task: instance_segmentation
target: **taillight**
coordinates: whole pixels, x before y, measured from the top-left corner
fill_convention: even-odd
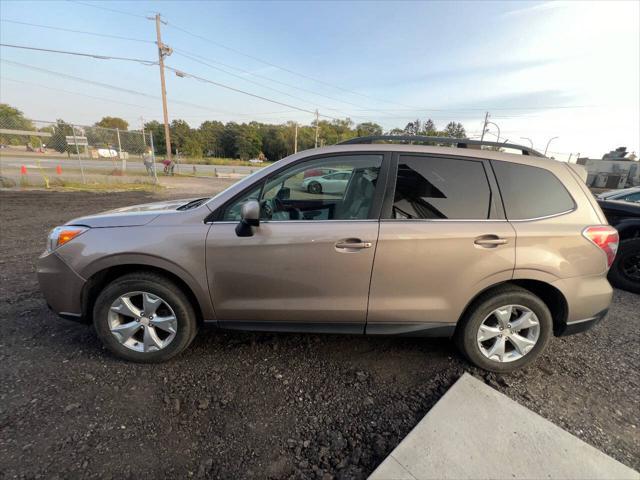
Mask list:
[[[589,226],[583,230],[583,235],[602,250],[603,250],[607,258],[608,267],[611,267],[618,249],[619,241],[619,236],[616,229],[608,225],[602,225],[598,226]]]

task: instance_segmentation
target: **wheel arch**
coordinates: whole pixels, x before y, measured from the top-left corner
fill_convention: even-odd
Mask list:
[[[528,279],[513,279],[511,280],[494,284],[480,291],[468,302],[458,320],[457,325],[461,325],[461,320],[465,317],[476,300],[481,296],[498,289],[511,285],[525,289],[537,296],[547,305],[552,315],[554,330],[554,335],[558,335],[562,330],[566,324],[568,313],[568,304],[566,299],[560,290],[548,283],[540,280]]]
[[[192,305],[199,324],[203,322],[205,317],[201,303],[191,287],[185,280],[175,273],[161,267],[139,263],[127,263],[112,266],[101,269],[89,277],[83,288],[81,300],[82,304],[83,320],[87,322],[92,321],[93,311],[96,299],[105,286],[117,278],[130,273],[140,273],[148,272],[163,276],[178,286],[188,298]]]

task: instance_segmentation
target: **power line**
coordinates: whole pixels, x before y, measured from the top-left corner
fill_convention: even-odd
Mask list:
[[[1,58],[0,62],[5,63],[27,69],[44,73],[55,76],[112,90],[122,93],[139,96],[156,100],[160,99],[160,97],[142,92],[84,78],[35,66]],[[203,105],[175,99],[169,98],[172,103],[180,104],[186,106],[206,111],[210,113],[217,113],[229,115],[251,116],[252,115],[260,116],[265,115],[270,115],[276,112],[260,113],[239,113],[215,109],[215,110]],[[287,113],[285,112],[277,112],[278,113]]]
[[[315,105],[317,104],[304,99],[259,83],[250,80],[245,77],[238,75],[205,62],[207,61],[250,75],[291,88],[339,102],[357,107],[361,107],[360,105],[333,97],[317,92],[271,78],[264,76],[255,74],[247,70],[236,67],[216,61],[194,54],[189,54],[184,51],[174,48],[174,52],[185,57],[214,69],[218,70],[246,81],[296,99]],[[9,23],[28,26],[72,33],[137,42],[154,44],[154,41],[137,38],[71,29],[19,21],[10,19],[0,19],[0,22]],[[328,110],[331,110],[348,115],[337,108],[319,105]],[[354,115],[350,115],[355,117],[366,118],[365,116]]]
[[[167,25],[182,32],[238,54],[286,72],[344,92],[375,100],[397,105],[408,106],[405,105],[380,99],[332,84],[292,70],[267,61],[250,54],[240,51],[228,46],[191,32],[188,30],[167,21]],[[148,18],[144,15],[138,14],[88,3],[77,0],[66,0],[71,2],[85,6],[139,18]]]
[[[93,85],[134,95],[144,96],[148,98],[156,99],[160,98],[143,92],[137,91],[100,82],[86,79],[63,73],[54,71],[40,67],[10,60],[0,58],[0,62],[1,62],[29,69],[42,72],[60,77],[74,80]]]
[[[240,68],[204,57],[203,56],[191,53],[191,57],[194,57],[203,61],[207,61],[234,70],[271,82],[275,83],[307,93],[345,104],[361,108],[362,106],[354,103],[333,97],[308,89],[262,75],[256,74],[248,70]],[[179,49],[174,49],[174,52],[187,57],[187,53]],[[326,107],[325,108],[338,111],[338,109]],[[212,68],[220,69],[220,68],[209,65]],[[372,109],[371,111],[377,111]],[[241,75],[240,77],[244,79]]]
[[[229,46],[192,32],[168,21],[167,25],[186,34],[263,64],[280,70],[344,92],[382,102],[407,107],[406,111],[417,112],[463,112],[493,110],[515,111],[520,110],[539,110],[562,109],[594,108],[594,106],[583,105],[561,106],[512,107],[490,107],[486,106],[482,107],[461,109],[438,109],[416,108],[400,103],[378,98],[336,85],[293,70],[276,64],[258,57],[254,55],[246,53]],[[66,0],[82,5],[131,16],[138,18],[146,18],[145,16],[124,11],[91,4],[75,0]],[[259,76],[245,70],[222,64],[227,67],[269,80],[286,86],[304,91],[301,87],[294,86],[265,76]],[[309,90],[305,90],[309,93],[326,97],[335,101],[339,101],[343,103],[350,104],[350,102],[333,98]],[[398,109],[364,109],[360,111],[398,111]]]
[[[333,84],[290,69],[273,63],[247,53],[212,40],[208,38],[192,32],[187,29],[178,26],[168,21],[167,25],[186,34],[202,40],[237,54],[288,73],[307,79],[343,92],[386,103],[398,105],[405,107],[408,106],[402,104],[374,97],[342,87]]]
[[[147,108],[149,107],[137,104],[133,104],[124,102],[117,100],[107,98],[84,94],[67,90],[52,87],[32,82],[10,78],[4,76],[0,76],[0,79],[3,80],[23,84],[35,86],[41,88],[65,93],[99,100],[107,102],[114,103],[141,108]]]
[[[93,54],[61,50],[50,49],[34,47],[0,43],[0,47],[4,47],[28,50],[62,54],[92,58],[102,60],[111,60],[130,61],[143,64],[148,66],[157,65],[158,62],[146,60],[124,57],[108,56],[97,54]]]
[[[227,74],[258,86],[262,88],[265,88],[286,96],[303,102],[311,105],[323,107],[325,109],[335,111],[344,115],[363,118],[367,118],[366,116],[358,115],[353,115],[335,108],[319,104],[278,89],[265,85],[242,76],[228,71],[208,63],[193,56],[174,49],[174,53],[189,59],[195,62]]]
[[[106,7],[92,4],[76,0],[67,0],[69,2],[85,6],[112,12],[130,16],[138,18],[147,18],[143,15],[137,14],[130,12],[125,11]]]
[[[197,75],[191,74],[167,65],[164,66],[166,68],[174,72],[177,76],[185,78],[188,77],[223,88],[249,96],[296,110],[307,113],[316,114],[316,112],[307,109],[282,102],[259,95],[255,94],[208,79]],[[320,115],[323,117],[338,120],[338,118],[326,115]]]
[[[0,19],[0,22],[10,23],[15,24],[28,26],[48,29],[67,32],[94,36],[115,39],[139,42],[144,43],[149,43],[153,44],[154,42],[150,40],[107,34],[78,30],[64,28],[47,25],[37,24],[31,23],[8,19]]]

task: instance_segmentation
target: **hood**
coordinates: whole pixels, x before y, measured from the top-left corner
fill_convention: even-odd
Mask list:
[[[194,198],[185,199],[171,200],[131,206],[111,210],[97,214],[76,218],[66,223],[68,225],[83,225],[94,228],[115,227],[140,226],[148,223],[160,215],[174,212],[179,210],[186,205],[200,199]]]

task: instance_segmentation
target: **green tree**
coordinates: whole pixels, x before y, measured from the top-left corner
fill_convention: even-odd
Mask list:
[[[458,122],[452,122],[454,121],[448,123],[443,132],[442,131],[443,136],[457,138],[466,138],[466,132],[462,124]]]
[[[165,155],[166,153],[165,133],[164,129],[164,125],[155,120],[144,124],[145,131],[151,134],[153,140],[154,150],[156,154]]]
[[[222,151],[221,142],[222,135],[225,127],[223,123],[218,121],[204,121],[198,129],[200,138],[205,155],[210,156],[220,156],[224,155]]]
[[[114,129],[127,130],[129,124],[124,119],[117,117],[105,116],[98,122],[94,125],[98,127],[109,128]]]
[[[382,135],[383,129],[379,124],[371,122],[366,122],[356,125],[356,134],[358,137],[367,136],[371,136]]]
[[[432,119],[429,118],[429,119],[424,122],[423,127],[423,134],[429,136],[436,136],[437,134],[437,130],[435,124]]]
[[[68,154],[72,153],[76,153],[76,145],[74,144],[69,145],[65,137],[74,135],[74,131],[72,126],[61,119],[58,119],[53,127],[52,125],[53,131],[52,135],[47,142],[47,147],[52,148],[61,153],[67,152]],[[80,132],[76,132],[77,135]]]
[[[276,161],[281,159],[288,155],[292,151],[290,148],[287,136],[285,134],[285,130],[284,126],[268,125],[263,125],[260,130],[262,141],[262,151],[268,160],[272,161]]]
[[[407,124],[404,129],[404,133],[408,135],[418,135],[422,133],[422,125],[420,120],[416,118],[416,120]]]
[[[23,112],[4,103],[0,103],[0,128],[15,130],[24,130],[35,131],[33,123],[29,120],[25,118]],[[27,143],[27,137],[23,136],[2,134],[0,137],[0,143],[14,145],[18,145]],[[37,140],[35,144],[39,144]]]

